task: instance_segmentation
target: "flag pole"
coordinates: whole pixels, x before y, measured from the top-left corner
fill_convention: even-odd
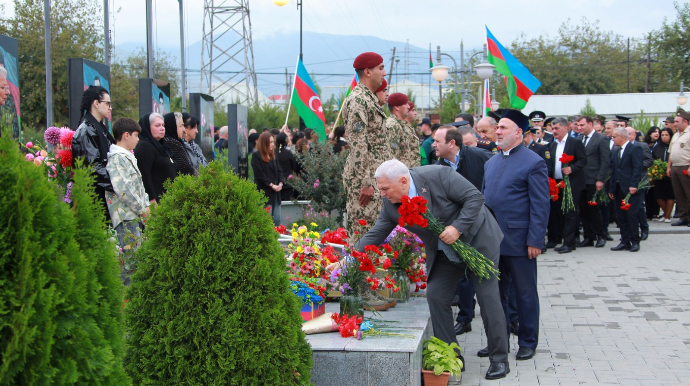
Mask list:
[[[301,58],[298,56],[297,62],[295,68],[296,68],[295,73],[293,78],[293,82],[292,89],[290,95],[289,104],[286,113],[286,117],[284,126],[287,125],[288,120],[290,112],[292,97],[294,93],[296,79],[299,62]]]
[[[340,106],[338,114],[335,121],[335,125],[337,125],[338,121],[340,118],[342,110],[342,109],[345,101],[344,99],[342,104],[341,102],[341,106]]]

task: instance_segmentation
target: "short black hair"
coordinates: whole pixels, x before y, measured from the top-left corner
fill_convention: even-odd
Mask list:
[[[101,86],[90,86],[84,91],[81,102],[80,106],[82,113],[89,112],[94,101],[100,101],[105,94],[109,95],[108,90]]]
[[[343,137],[345,134],[345,127],[343,126],[337,126],[334,130],[334,136],[335,137],[336,141],[338,137]]]
[[[191,115],[187,113],[183,113],[183,118],[184,126],[188,128],[192,128],[199,125],[199,121],[196,117]]]
[[[139,124],[134,120],[127,118],[120,118],[113,124],[112,129],[113,136],[116,141],[121,141],[124,133],[129,133],[130,135],[134,132],[141,133],[141,128]]]
[[[474,127],[474,118],[472,114],[466,113],[458,113],[455,118],[461,118],[466,121],[469,122],[470,126]]]

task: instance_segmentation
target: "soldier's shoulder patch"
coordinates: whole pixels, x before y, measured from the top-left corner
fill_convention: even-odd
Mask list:
[[[546,159],[550,159],[551,158],[550,153],[550,151],[545,151],[545,157]]]
[[[496,154],[498,152],[498,148],[496,147],[495,146],[492,150],[492,154]]]
[[[485,139],[479,139],[476,141],[480,144],[484,144],[487,145],[491,142]]]

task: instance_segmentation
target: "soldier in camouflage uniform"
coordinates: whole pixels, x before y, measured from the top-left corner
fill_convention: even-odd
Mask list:
[[[406,95],[401,93],[393,93],[388,98],[388,105],[391,112],[391,116],[387,118],[385,125],[386,129],[391,141],[392,156],[402,162],[410,168],[420,166],[421,162],[421,155],[419,151],[419,141],[414,130],[406,120],[409,113],[408,99]]]
[[[355,231],[366,233],[374,223],[379,214],[382,207],[382,200],[377,190],[374,175],[376,168],[383,162],[392,158],[389,139],[384,129],[385,115],[374,92],[381,86],[386,73],[384,69],[383,58],[376,53],[368,52],[360,55],[355,59],[353,66],[357,72],[360,82],[343,102],[342,115],[345,123],[346,133],[351,149],[348,154],[343,173],[343,182],[347,197],[346,209],[347,215],[347,230],[349,235],[353,236]],[[367,225],[362,228],[358,223],[360,219],[367,220]]]

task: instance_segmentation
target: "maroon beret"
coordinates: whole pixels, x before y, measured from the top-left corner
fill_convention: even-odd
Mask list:
[[[389,105],[394,107],[396,106],[400,106],[404,105],[408,103],[408,98],[406,94],[402,93],[394,93],[389,95],[387,102]]]
[[[382,83],[381,86],[374,92],[377,93],[383,91],[387,86],[387,82],[385,78],[382,79]]]
[[[410,110],[413,110],[415,107],[414,103],[410,101],[407,102],[407,103]]]
[[[371,52],[366,52],[357,56],[352,66],[357,70],[376,67],[384,62],[383,57],[377,53]]]

